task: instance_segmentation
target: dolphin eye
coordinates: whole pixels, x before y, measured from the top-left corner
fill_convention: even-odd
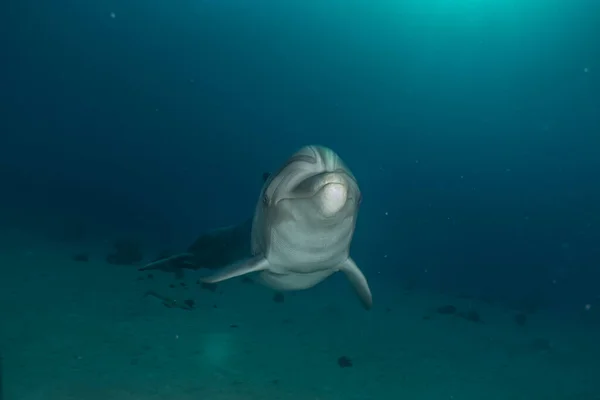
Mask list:
[[[358,205],[361,205],[362,201],[363,197],[362,199],[362,194],[360,194],[357,202]]]

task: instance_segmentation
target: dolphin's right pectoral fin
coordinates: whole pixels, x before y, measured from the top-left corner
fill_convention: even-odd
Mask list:
[[[268,261],[262,256],[258,256],[248,260],[225,267],[218,272],[207,277],[201,279],[202,282],[209,283],[217,283],[229,279],[250,273],[262,271],[268,269],[269,265]]]
[[[355,290],[364,307],[369,310],[372,306],[372,295],[367,281],[365,277],[356,264],[350,257],[341,266],[340,270],[343,271]]]

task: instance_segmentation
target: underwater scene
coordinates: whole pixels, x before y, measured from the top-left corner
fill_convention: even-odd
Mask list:
[[[0,400],[600,400],[600,2],[593,0],[414,0],[383,1],[167,0],[54,1],[10,0],[1,6],[0,86]]]

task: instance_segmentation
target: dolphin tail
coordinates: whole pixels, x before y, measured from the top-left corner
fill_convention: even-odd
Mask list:
[[[218,272],[207,277],[201,279],[202,282],[207,283],[216,283],[236,277],[250,273],[262,271],[268,269],[269,265],[268,261],[261,255],[242,262],[225,267]]]
[[[372,295],[367,281],[364,275],[353,260],[349,257],[341,266],[341,271],[343,271],[353,287],[365,309],[369,310],[372,306]]]

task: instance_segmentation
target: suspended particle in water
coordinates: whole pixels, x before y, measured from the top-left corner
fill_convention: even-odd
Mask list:
[[[591,304],[586,304],[585,306],[585,310],[588,311],[591,309]]]
[[[116,16],[115,12],[111,12],[110,15],[111,18],[114,19],[116,18]]]

